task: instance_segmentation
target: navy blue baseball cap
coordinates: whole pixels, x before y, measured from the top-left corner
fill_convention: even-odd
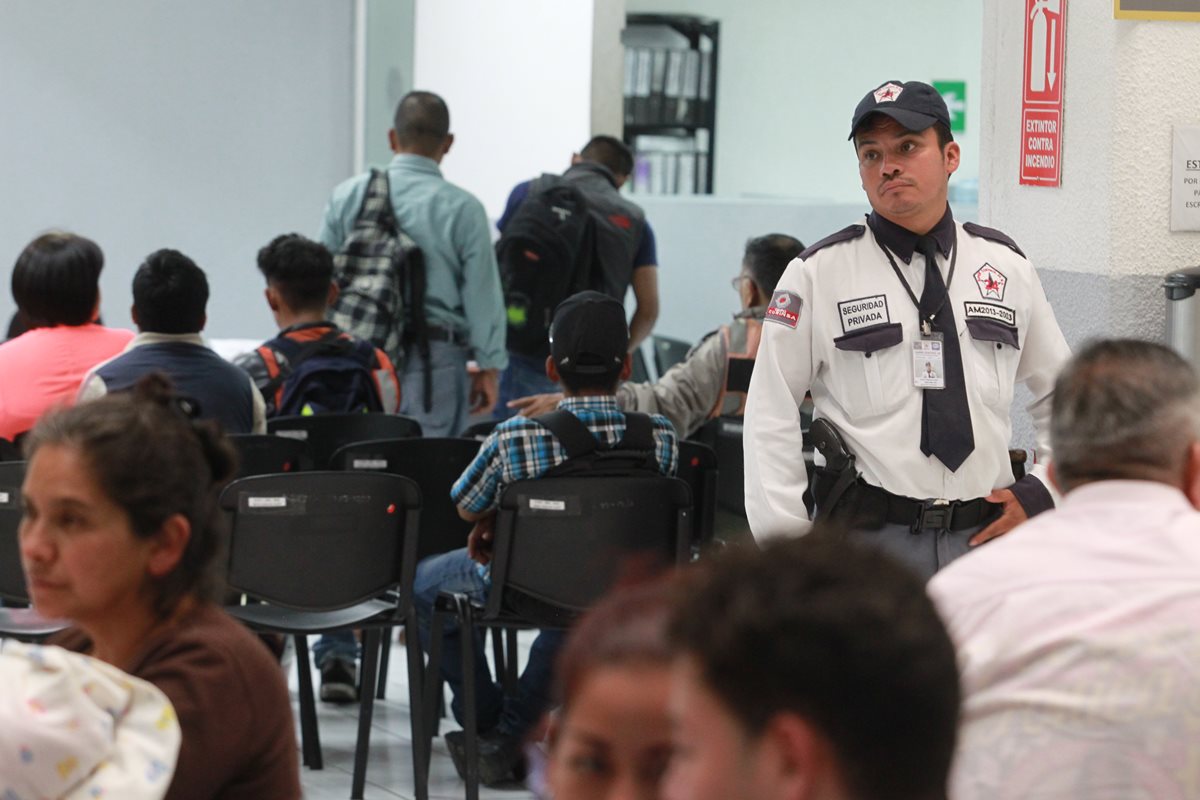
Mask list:
[[[555,310],[550,330],[551,355],[559,372],[578,375],[602,375],[619,372],[628,350],[629,335],[624,306],[610,296],[594,291],[584,291],[568,297]]]
[[[944,99],[931,85],[917,81],[902,82],[898,81],[887,81],[866,94],[855,109],[849,139],[853,139],[856,132],[865,119],[875,112],[889,116],[909,131],[920,133],[939,121],[950,127],[950,115]]]

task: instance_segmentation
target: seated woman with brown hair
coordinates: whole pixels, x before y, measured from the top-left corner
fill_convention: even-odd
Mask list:
[[[214,573],[222,549],[217,496],[236,466],[232,446],[208,422],[193,422],[173,398],[165,378],[151,374],[130,393],[113,394],[84,405],[50,412],[39,421],[24,444],[29,462],[23,489],[25,512],[20,529],[21,557],[35,608],[44,616],[70,619],[75,626],[52,641],[68,649],[87,653],[157,686],[170,698],[182,728],[182,746],[167,800],[291,800],[300,796],[299,769],[290,703],[283,673],[265,645],[213,603]]]
[[[665,636],[670,604],[670,582],[661,581],[618,591],[598,605],[575,627],[561,654],[558,666],[558,697],[562,706],[551,724],[549,757],[546,772],[547,796],[559,800],[658,800],[660,782],[667,768],[671,752],[668,706],[672,655]]]
[[[0,437],[11,441],[28,430],[46,410],[57,405],[72,405],[84,375],[94,366],[120,353],[133,340],[133,331],[103,327],[97,322],[99,313],[99,278],[104,262],[102,251],[91,239],[65,232],[48,232],[37,237],[24,248],[12,269],[11,288],[25,332],[0,344]]]

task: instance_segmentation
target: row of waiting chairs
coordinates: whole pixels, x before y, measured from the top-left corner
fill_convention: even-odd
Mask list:
[[[468,529],[448,498],[448,487],[477,452],[478,442],[464,439],[391,439],[352,443],[333,451],[325,464],[312,454],[312,444],[323,446],[324,424],[315,416],[301,423],[276,422],[292,435],[234,438],[245,461],[243,472],[258,468],[270,473],[237,480],[225,489],[220,502],[231,520],[229,587],[257,602],[228,609],[256,630],[292,635],[297,646],[304,762],[315,769],[322,766],[306,641],[308,634],[362,628],[364,652],[359,730],[351,797],[363,796],[377,670],[386,630],[403,625],[410,643],[418,641],[411,604],[412,575],[420,558],[463,546]],[[469,624],[518,628],[523,621],[500,603],[510,593],[533,598],[558,610],[556,619],[528,619],[524,624],[539,627],[566,623],[611,585],[626,550],[654,554],[664,563],[685,559],[692,541],[691,490],[676,479],[565,479],[536,480],[512,486],[503,497],[495,544],[493,608],[449,607]],[[0,463],[0,597],[27,603],[16,540],[23,462]],[[408,660],[417,797],[427,797],[434,708],[430,708],[420,649],[411,645]],[[546,503],[571,510],[563,515],[546,514]],[[305,471],[315,464],[345,471]],[[29,639],[54,630],[23,630]],[[579,552],[595,553],[586,563],[578,563]],[[468,785],[468,797],[477,796],[477,781]],[[530,505],[530,496],[545,501]]]

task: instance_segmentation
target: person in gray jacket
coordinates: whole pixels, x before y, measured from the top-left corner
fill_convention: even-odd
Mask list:
[[[681,437],[689,435],[710,419],[722,415],[742,415],[751,371],[757,350],[762,319],[776,283],[786,267],[804,248],[803,243],[790,235],[774,233],[747,240],[740,273],[732,282],[739,295],[741,308],[732,321],[704,337],[683,360],[654,383],[623,383],[617,391],[618,404],[623,410],[662,414],[670,420]],[[527,417],[552,411],[563,397],[558,392],[518,398],[508,405]]]

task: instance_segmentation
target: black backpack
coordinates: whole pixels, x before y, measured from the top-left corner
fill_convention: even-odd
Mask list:
[[[581,476],[618,476],[635,477],[648,475],[657,476],[662,475],[658,462],[652,421],[649,415],[635,412],[625,412],[626,430],[621,440],[607,447],[600,443],[585,423],[569,411],[560,409],[532,419],[552,432],[567,453],[567,459],[544,473],[544,477]]]
[[[528,194],[506,226],[496,246],[497,256],[507,312],[507,350],[541,359],[549,355],[549,328],[554,309],[566,298],[584,289],[592,289],[595,257],[595,230],[585,197],[576,185],[558,175],[545,174],[532,182]]]
[[[334,278],[339,290],[338,296],[327,312],[327,318],[341,329],[382,349],[397,367],[403,364],[405,343],[414,342],[425,367],[425,409],[430,411],[432,400],[431,366],[425,311],[426,272],[423,252],[409,236],[399,229],[391,202],[387,171],[372,170],[360,210],[353,229],[338,252],[334,254]]]
[[[267,368],[270,379],[261,389],[262,394],[275,404],[273,416],[311,415],[326,413],[375,412],[384,411],[374,370],[387,368],[379,361],[387,356],[366,341],[354,339],[335,329],[315,341],[300,343],[285,335],[259,347],[258,352]]]

